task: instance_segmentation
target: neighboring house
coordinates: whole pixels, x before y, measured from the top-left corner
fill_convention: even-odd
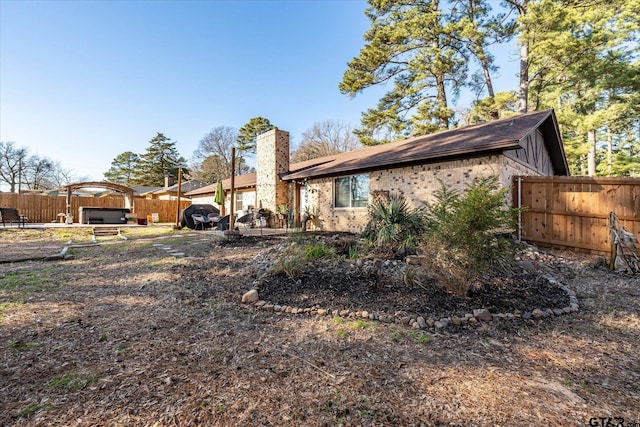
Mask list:
[[[152,186],[147,186],[135,185],[130,187],[134,192],[134,197],[139,197],[146,198],[146,194],[155,192],[156,191],[160,190],[164,187]]]
[[[236,206],[249,207],[243,200],[251,200],[251,205],[276,211],[281,204],[294,211],[297,219],[307,210],[318,214],[326,230],[361,232],[367,220],[367,208],[373,193],[401,193],[417,206],[431,199],[442,183],[450,187],[462,190],[476,179],[493,175],[497,176],[502,187],[510,189],[515,175],[568,175],[569,171],[554,110],[545,110],[408,139],[289,165],[289,133],[281,130],[273,130],[259,136],[257,140],[256,173],[235,177],[236,187],[242,200],[236,200]],[[212,203],[216,184],[187,193],[194,203]],[[229,179],[223,182],[226,194],[230,191]]]
[[[235,199],[234,212],[242,211],[246,211],[256,207],[256,183],[257,175],[255,172],[243,175],[236,176],[234,180],[234,186],[235,190],[234,199]],[[215,195],[217,183],[211,184],[189,192],[186,196],[192,199],[192,204],[210,204],[218,207],[223,214],[230,212],[231,179],[224,179],[222,183],[225,194],[225,203],[223,207],[215,203]]]
[[[142,193],[140,194],[148,199],[171,200],[177,200],[178,194],[178,184],[171,185]],[[181,198],[188,198],[185,193],[188,193],[208,185],[209,184],[198,180],[182,181],[180,188],[180,194]]]

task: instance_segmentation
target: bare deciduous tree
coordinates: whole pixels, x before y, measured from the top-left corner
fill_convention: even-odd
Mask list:
[[[302,140],[298,148],[292,155],[291,161],[297,162],[339,153],[351,151],[362,147],[350,126],[341,121],[333,120],[326,120],[314,124],[312,128],[305,131],[302,135]]]
[[[16,188],[20,180],[20,175],[27,157],[27,149],[22,147],[16,147],[14,142],[0,142],[0,179],[9,186],[10,192],[16,192]]]

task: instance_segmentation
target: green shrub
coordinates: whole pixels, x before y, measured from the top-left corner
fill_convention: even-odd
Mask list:
[[[295,281],[301,274],[307,264],[318,259],[331,258],[336,257],[335,249],[322,243],[310,244],[302,246],[298,244],[292,245],[285,254],[283,254],[271,268],[269,273],[274,274],[283,273],[291,279]]]
[[[321,243],[319,244],[312,244],[304,246],[304,253],[307,260],[312,261],[317,259],[326,258],[331,258],[335,256],[335,249],[326,245],[326,244]]]
[[[369,219],[362,236],[378,247],[395,251],[400,248],[408,248],[416,246],[424,229],[425,217],[423,208],[413,208],[404,196],[397,194],[391,194],[387,197],[377,197],[369,207],[368,215]]]
[[[446,289],[460,296],[466,295],[473,281],[492,270],[505,268],[513,258],[510,246],[518,209],[505,207],[505,197],[506,189],[499,190],[497,177],[482,178],[468,187],[463,195],[442,185],[441,189],[435,194],[435,201],[426,204],[427,216],[427,229],[421,247],[425,253],[424,261],[428,264],[429,269]]]
[[[306,260],[301,251],[295,251],[278,259],[270,269],[270,274],[275,274],[282,273],[294,281],[299,277],[302,272],[307,261]]]

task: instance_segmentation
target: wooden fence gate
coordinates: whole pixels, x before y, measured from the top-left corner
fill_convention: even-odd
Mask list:
[[[521,206],[525,209],[520,218],[520,236],[523,241],[548,246],[566,248],[575,248],[595,253],[610,253],[609,223],[609,213],[614,211],[624,228],[640,238],[640,178],[552,177],[520,176],[513,179],[513,203],[515,207]]]

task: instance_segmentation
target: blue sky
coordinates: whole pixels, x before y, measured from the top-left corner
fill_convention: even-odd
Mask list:
[[[357,128],[362,110],[375,106],[384,88],[368,90],[353,99],[339,92],[338,85],[348,64],[363,46],[363,35],[370,25],[364,13],[366,2],[358,0],[222,1],[59,1],[0,0],[0,141],[11,141],[35,154],[57,161],[77,177],[101,180],[115,157],[126,150],[144,154],[150,140],[159,132],[176,142],[179,153],[189,159],[201,138],[213,128],[220,126],[240,127],[253,117],[264,116],[281,129],[290,131],[293,146],[300,141],[301,134],[315,123],[326,120],[340,120]],[[502,77],[495,81],[498,90],[516,90],[517,49],[508,46],[495,53],[502,68]]]

